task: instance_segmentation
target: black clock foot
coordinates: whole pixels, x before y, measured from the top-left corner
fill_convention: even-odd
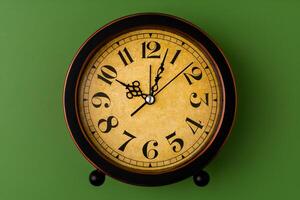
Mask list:
[[[207,185],[209,182],[210,178],[208,173],[204,171],[200,170],[202,171],[200,171],[193,176],[194,183],[198,186],[202,187]]]
[[[89,176],[89,180],[91,184],[95,186],[99,186],[103,184],[105,180],[105,173],[104,175],[101,171],[95,170],[91,172]]]

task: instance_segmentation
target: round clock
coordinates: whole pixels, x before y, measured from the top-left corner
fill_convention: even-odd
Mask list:
[[[122,181],[132,184],[153,186],[172,183],[193,175],[195,182],[199,185],[205,185],[208,181],[208,174],[202,171],[204,167],[219,150],[229,133],[233,122],[236,108],[236,96],[234,79],[227,61],[222,52],[210,38],[197,27],[186,21],[173,16],[161,14],[146,13],[127,16],[116,20],[101,28],[88,38],[78,51],[69,68],[65,83],[64,96],[64,108],[66,121],[74,141],[81,152],[85,157],[97,170],[90,175],[90,181],[96,185],[101,184],[104,180],[102,173]]]

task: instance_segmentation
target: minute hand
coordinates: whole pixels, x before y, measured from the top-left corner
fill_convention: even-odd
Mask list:
[[[173,81],[181,74],[189,67],[194,63],[192,62],[188,65],[182,70],[174,77],[166,84],[158,91],[152,96],[155,96],[159,93]],[[132,116],[135,114],[148,103],[144,102],[141,106],[136,109],[131,115]]]

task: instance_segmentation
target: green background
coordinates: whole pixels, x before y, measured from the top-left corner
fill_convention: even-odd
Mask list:
[[[50,199],[143,199],[147,200],[160,199],[299,199],[300,138],[299,131],[299,82],[300,64],[299,60],[300,34],[300,3],[296,1],[263,1],[259,0],[245,1],[162,1],[99,1],[6,1],[0,0],[0,89],[1,93],[0,104],[0,199]],[[91,186],[88,181],[88,175],[93,168],[80,154],[71,140],[64,121],[62,102],[63,84],[67,69],[76,51],[86,38],[99,28],[112,20],[128,14],[151,11],[173,14],[186,19],[201,27],[220,45],[231,64],[236,80],[239,101],[236,123],[227,143],[214,160],[206,169],[211,174],[211,182],[206,188],[195,187],[191,178],[175,184],[155,188],[132,186],[107,178],[103,186],[99,188]]]

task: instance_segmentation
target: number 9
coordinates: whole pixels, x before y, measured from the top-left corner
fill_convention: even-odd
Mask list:
[[[92,103],[95,108],[99,108],[102,104],[102,102],[101,98],[104,98],[108,100],[110,102],[108,103],[104,103],[104,107],[107,108],[109,107],[111,103],[110,98],[106,94],[102,92],[97,92],[99,93],[94,94],[91,100]]]

